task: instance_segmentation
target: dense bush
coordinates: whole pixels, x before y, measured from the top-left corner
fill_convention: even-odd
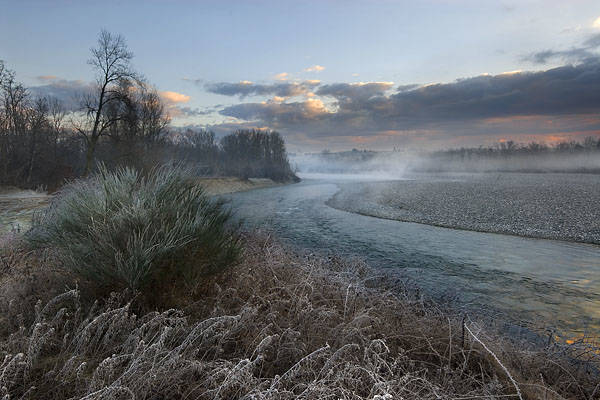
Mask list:
[[[194,184],[182,169],[162,167],[145,176],[133,169],[125,168],[110,173],[103,167],[98,174],[90,179],[77,181],[64,187],[50,206],[34,225],[26,238],[35,247],[50,248],[56,251],[57,257],[64,266],[100,287],[114,288],[125,287],[135,290],[143,289],[156,280],[195,282],[203,275],[221,270],[236,260],[238,255],[238,236],[235,229],[227,226],[231,215],[222,202],[210,199],[200,186]]]
[[[239,130],[222,138],[221,143],[223,168],[226,174],[245,178],[252,177],[261,177],[268,178],[278,181],[284,181],[293,180],[295,177],[288,161],[284,142],[279,133],[275,132],[252,130]]]
[[[171,133],[170,139],[174,144],[172,158],[182,160],[195,167],[196,171],[199,175],[216,175],[233,176],[243,178],[267,178],[280,182],[289,182],[298,180],[291,167],[288,159],[284,140],[278,132],[266,130],[237,130],[232,133],[222,137],[220,141],[216,141],[214,132],[187,128],[183,131]]]

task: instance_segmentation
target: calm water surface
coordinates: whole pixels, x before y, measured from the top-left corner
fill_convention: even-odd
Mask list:
[[[530,325],[555,327],[569,336],[584,332],[595,334],[600,333],[600,246],[457,230],[369,217],[333,209],[324,203],[339,190],[336,181],[331,179],[309,179],[297,184],[228,195],[237,214],[250,227],[262,227],[276,232],[284,241],[303,248],[361,257],[375,267],[393,271],[413,281],[431,297],[438,298],[449,294],[458,299],[458,306],[471,310],[482,310]]]

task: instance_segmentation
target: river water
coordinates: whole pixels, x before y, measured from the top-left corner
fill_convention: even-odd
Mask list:
[[[362,258],[375,268],[381,268],[412,281],[431,298],[452,298],[456,307],[489,315],[496,315],[517,325],[554,328],[568,337],[578,336],[584,333],[596,335],[600,332],[600,246],[584,244],[451,229],[420,224],[381,219],[334,209],[325,203],[339,190],[339,182],[334,179],[305,179],[302,183],[227,195],[236,213],[248,227],[257,227],[273,231],[285,242],[301,248]]]

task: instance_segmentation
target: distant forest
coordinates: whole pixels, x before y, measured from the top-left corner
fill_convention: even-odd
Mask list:
[[[600,139],[589,136],[582,141],[563,141],[550,145],[534,142],[527,144],[519,144],[513,141],[501,142],[489,147],[465,148],[443,150],[432,153],[416,162],[413,169],[428,171],[472,171],[479,172],[494,171],[517,172],[575,172],[600,173]]]
[[[172,127],[165,106],[156,90],[131,68],[130,62],[133,56],[122,37],[103,31],[89,61],[96,74],[96,81],[89,91],[80,95],[75,109],[70,109],[56,97],[34,97],[24,84],[17,81],[15,71],[9,70],[0,59],[0,184],[31,188],[45,187],[56,188],[66,180],[88,175],[101,163],[110,168],[128,166],[147,171],[158,165],[170,162],[177,162],[191,168],[202,175],[270,178],[277,181],[297,180],[289,164],[283,139],[276,131],[238,130],[218,140],[213,132],[200,129],[184,129]]]
[[[467,147],[428,152],[388,151],[380,152],[368,150],[357,150],[338,152],[324,151],[320,153],[297,155],[291,158],[302,172],[344,173],[385,172],[394,174],[406,172],[565,172],[600,173],[600,138],[588,137],[581,141],[565,141],[550,145],[539,143],[519,144],[513,141],[502,142],[486,147]]]
[[[570,154],[596,152],[600,152],[600,138],[595,138],[590,136],[581,141],[561,141],[552,145],[548,145],[544,143],[532,142],[528,144],[520,144],[513,141],[505,141],[497,143],[492,146],[484,147],[482,146],[478,147],[451,149],[438,151],[433,153],[434,156],[457,158],[500,156],[523,154],[521,155],[542,154],[552,153],[557,154]]]

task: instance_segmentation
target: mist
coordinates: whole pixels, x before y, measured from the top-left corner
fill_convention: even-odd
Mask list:
[[[396,152],[354,151],[334,153],[317,153],[297,154],[290,156],[290,162],[296,170],[299,177],[305,179],[328,179],[351,180],[374,180],[372,181],[403,179],[410,170],[411,166],[415,164],[419,157],[415,154],[408,154]]]
[[[331,178],[349,180],[355,179],[366,180],[385,180],[406,179],[410,173],[441,173],[445,172],[468,173],[518,172],[541,173],[551,172],[560,173],[600,173],[600,140],[588,138],[583,142],[562,142],[552,146],[535,143],[520,145],[511,142],[498,144],[492,147],[450,149],[432,152],[418,151],[382,151],[356,150],[334,153],[330,152],[297,154],[290,156],[291,164],[302,178]]]

